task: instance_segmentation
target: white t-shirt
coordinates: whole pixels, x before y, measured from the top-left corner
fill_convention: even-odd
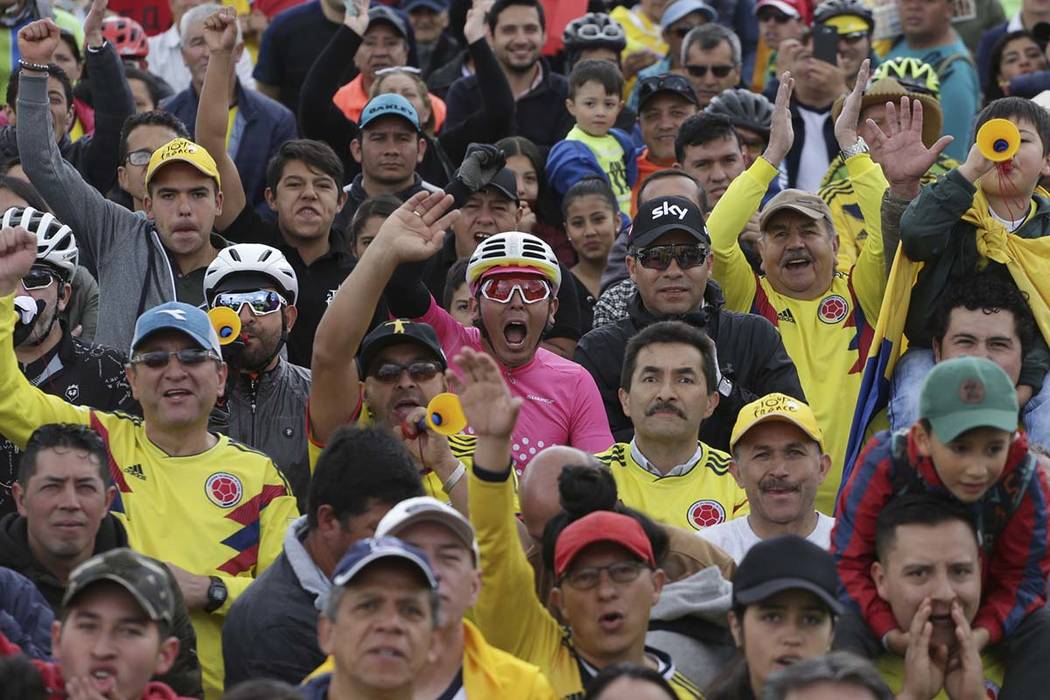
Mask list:
[[[749,549],[761,540],[753,531],[749,522],[749,515],[724,522],[698,531],[697,535],[718,546],[726,552],[739,564]],[[835,519],[818,512],[818,521],[813,531],[808,535],[806,539],[826,550],[830,550],[830,539]]]
[[[799,106],[798,111],[804,125],[805,132],[796,181],[796,188],[815,194],[819,190],[822,179],[830,164],[824,136],[824,125],[830,117],[830,109],[822,111],[815,111]]]

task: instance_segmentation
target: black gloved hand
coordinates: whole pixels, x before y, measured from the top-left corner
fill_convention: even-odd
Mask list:
[[[493,177],[505,166],[506,158],[501,149],[493,145],[472,143],[468,147],[463,161],[455,176],[460,181],[472,192],[476,192],[490,183]]]

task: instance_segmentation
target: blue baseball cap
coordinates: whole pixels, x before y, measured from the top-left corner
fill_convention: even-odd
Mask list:
[[[131,353],[149,336],[163,330],[173,330],[178,331],[190,337],[202,348],[213,352],[221,358],[221,348],[218,336],[205,312],[198,308],[185,303],[172,301],[153,307],[141,315],[136,322],[131,347]]]
[[[711,6],[700,0],[677,0],[666,8],[660,20],[660,24],[661,30],[665,30],[677,21],[690,14],[696,12],[703,14],[708,22],[713,22],[717,20],[717,11]]]
[[[432,591],[438,589],[437,579],[426,555],[423,551],[395,537],[386,536],[360,540],[354,543],[337,565],[332,575],[333,586],[341,587],[346,586],[349,582],[369,565],[382,559],[398,558],[413,565],[422,573]]]
[[[418,133],[420,127],[418,113],[408,100],[399,94],[388,93],[374,97],[367,103],[362,111],[358,127],[363,129],[374,120],[384,116],[398,116],[408,121]]]
[[[421,7],[426,7],[438,13],[448,10],[449,6],[448,0],[405,0],[401,5],[402,10],[409,13],[415,9]]]

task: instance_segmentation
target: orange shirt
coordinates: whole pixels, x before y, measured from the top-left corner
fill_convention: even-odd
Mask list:
[[[665,164],[660,164],[650,160],[648,148],[645,148],[637,159],[638,177],[632,189],[631,208],[631,214],[632,220],[637,213],[638,207],[638,195],[641,185],[646,179],[651,174],[661,170],[668,169],[673,167],[673,161]]]

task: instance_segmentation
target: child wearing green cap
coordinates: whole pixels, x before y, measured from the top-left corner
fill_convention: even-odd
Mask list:
[[[1001,699],[1041,697],[1046,685],[1045,659],[1050,657],[1050,611],[1046,610],[1050,552],[1048,518],[1050,488],[1023,431],[1017,431],[1019,409],[1014,384],[998,365],[981,357],[959,357],[939,363],[929,374],[920,393],[920,419],[907,431],[879,433],[869,442],[839,495],[831,546],[844,588],[840,595],[865,624],[850,614],[844,617],[835,646],[873,656],[880,651],[877,639],[885,649],[903,656],[909,642],[908,631],[899,629],[889,604],[879,597],[871,572],[876,559],[875,536],[877,516],[892,499],[908,493],[932,493],[959,504],[968,511],[980,536],[982,573],[986,584],[973,624],[973,638],[979,651],[992,644],[1008,662]]]

